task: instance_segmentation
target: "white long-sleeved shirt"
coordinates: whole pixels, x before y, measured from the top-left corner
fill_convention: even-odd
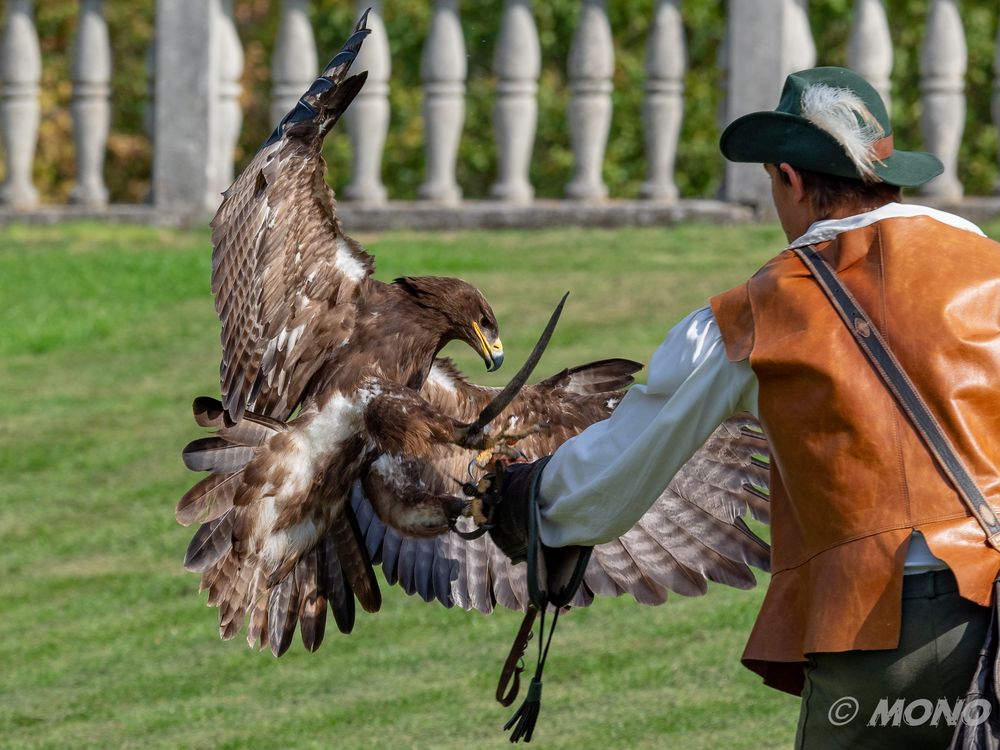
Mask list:
[[[709,306],[690,313],[670,331],[649,362],[647,384],[632,386],[610,418],[595,424],[560,446],[544,469],[540,486],[540,531],[543,542],[550,546],[601,543],[624,533],[638,521],[679,470],[723,420],[741,410],[757,415],[757,380],[747,361],[730,362],[726,356],[719,329]],[[843,232],[894,217],[923,216],[982,235],[980,228],[960,217],[923,206],[890,203],[875,210],[847,218],[816,222],[788,248],[831,240]],[[906,569],[908,573],[943,567],[943,563],[933,556],[918,533],[908,551]]]

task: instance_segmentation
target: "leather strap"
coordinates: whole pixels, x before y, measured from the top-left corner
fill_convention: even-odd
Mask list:
[[[523,659],[532,635],[532,629],[539,610],[533,607],[528,607],[517,635],[502,669],[495,695],[497,701],[504,706],[510,706],[518,695],[520,686],[520,677],[525,668]]]
[[[1000,523],[945,434],[882,336],[848,289],[842,284],[834,270],[812,245],[792,249],[816,279],[845,324],[936,460],[940,468],[949,479],[970,511],[985,531],[988,545],[1000,551]]]
[[[572,569],[566,577],[564,568],[559,565],[559,574],[555,577],[547,564],[545,568],[546,581],[540,581],[540,564],[550,560],[540,541],[539,526],[538,492],[545,459],[538,462],[529,486],[527,508],[527,549],[526,556],[529,603],[525,617],[506,661],[497,687],[496,698],[504,706],[510,705],[517,696],[523,666],[521,660],[526,648],[536,616],[540,615],[539,652],[536,669],[524,701],[504,726],[504,731],[512,731],[509,738],[512,743],[521,741],[530,742],[539,716],[542,690],[542,675],[561,609],[569,604],[582,581],[592,551],[591,547],[576,548],[568,554],[576,553]],[[545,635],[546,609],[553,608],[551,627],[546,640]],[[572,558],[566,558],[564,562],[569,563]]]

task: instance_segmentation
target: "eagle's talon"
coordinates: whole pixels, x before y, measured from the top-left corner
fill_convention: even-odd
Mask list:
[[[477,496],[472,498],[469,504],[469,514],[476,525],[481,528],[485,527],[489,520],[485,513],[484,503],[482,498]]]
[[[473,464],[484,470],[498,456],[513,460],[520,460],[526,458],[525,454],[520,450],[514,447],[519,441],[527,437],[540,432],[548,426],[548,422],[540,422],[519,430],[513,429],[517,421],[515,417],[509,417],[501,429],[493,433],[484,430],[478,437],[482,439],[475,441],[480,450],[476,457],[470,463],[470,473]]]

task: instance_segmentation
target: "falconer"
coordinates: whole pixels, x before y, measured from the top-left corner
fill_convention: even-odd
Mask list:
[[[769,686],[802,697],[796,748],[945,747],[954,729],[945,721],[867,727],[880,700],[957,700],[965,695],[989,623],[988,606],[1000,559],[861,350],[793,248],[814,245],[865,309],[926,401],[992,507],[1000,512],[1000,247],[973,224],[951,213],[901,202],[901,189],[922,185],[943,171],[934,155],[898,150],[884,102],[866,81],[846,69],[825,66],[789,75],[776,110],[748,114],[729,125],[721,136],[721,151],[731,161],[759,163],[770,177],[773,202],[789,245],[746,282],[711,299],[671,330],[650,361],[648,384],[632,388],[612,415],[564,444],[550,459],[507,468],[492,537],[511,555],[523,550],[529,486],[537,480],[541,542],[550,548],[599,544],[628,530],[719,423],[738,411],[758,415],[771,447],[772,578],[741,661]],[[858,700],[859,717],[844,724],[835,704],[845,696]]]

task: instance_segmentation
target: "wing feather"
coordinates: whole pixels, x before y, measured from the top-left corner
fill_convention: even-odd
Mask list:
[[[452,582],[458,578],[458,563],[446,553],[439,555],[436,548],[439,542],[435,539],[435,548],[432,555],[432,572],[434,592],[434,596],[445,608],[451,608],[454,604],[451,594]],[[445,544],[449,543],[455,535],[442,535],[438,538]]]
[[[473,609],[469,595],[465,570],[466,566],[467,547],[457,535],[447,534],[440,537],[449,541],[443,545],[444,549],[438,549],[438,555],[454,563],[457,569],[457,575],[451,583],[449,592],[450,598],[455,604],[463,609],[469,610]]]
[[[584,583],[588,589],[596,595],[607,596],[618,596],[625,592],[619,587],[604,568],[598,558],[592,555],[584,576]]]
[[[295,575],[286,575],[278,583],[271,587],[268,602],[268,642],[273,655],[278,657],[285,653],[291,644],[298,618],[298,582]]]
[[[742,414],[721,424],[634,528],[618,539],[596,547],[574,606],[586,606],[594,596],[628,593],[644,604],[658,604],[666,599],[668,590],[689,596],[704,593],[709,580],[748,589],[756,583],[750,565],[767,570],[770,550],[742,521],[745,514],[767,521],[768,446],[754,418]],[[626,360],[606,360],[563,371],[533,386],[527,386],[501,417],[513,416],[523,424],[547,423],[546,429],[517,443],[530,459],[550,454],[565,440],[594,422],[607,417],[639,366]],[[497,604],[517,610],[528,606],[524,565],[512,565],[487,537],[467,541],[450,532],[436,540],[432,568],[454,568],[457,574],[450,578],[450,603],[488,614]],[[458,420],[472,419],[492,398],[497,390],[468,382],[449,360],[437,360],[421,392],[428,403]],[[446,495],[455,491],[455,479],[464,476],[468,453],[449,447],[436,447],[424,462],[400,461],[398,465],[419,468],[399,474],[428,493]],[[365,535],[371,560],[381,559],[386,578],[413,592],[415,579],[427,574],[411,570],[417,558],[399,551],[408,542],[373,516]],[[459,519],[459,529],[472,529],[469,519]],[[399,487],[401,498],[409,488]]]
[[[321,563],[325,569],[323,580],[326,588],[325,595],[329,602],[338,628],[341,632],[346,634],[352,632],[356,615],[355,598],[345,578],[338,554],[332,536],[328,534],[318,546],[321,552],[320,557]]]
[[[326,183],[326,164],[321,153],[323,138],[364,84],[365,74],[344,78],[362,38],[355,34],[338,56],[341,62],[327,69],[227,190],[212,223],[212,290],[222,329],[221,393],[227,424],[237,423],[247,409],[285,420],[304,397],[304,389],[320,366],[334,359],[353,328],[355,294],[364,284],[372,284],[373,258],[345,234],[336,213],[333,193]]]
[[[492,586],[488,547],[489,541],[487,536],[465,542],[465,565],[466,589],[468,593],[470,607],[486,614],[490,613],[494,608],[495,602]]]
[[[381,606],[381,593],[363,543],[362,537],[352,508],[348,505],[332,521],[329,532],[336,548],[345,579],[364,609],[369,612],[377,612]]]
[[[184,568],[192,572],[204,573],[217,564],[232,547],[233,515],[233,510],[231,509],[217,519],[201,525],[189,545],[184,562]]]
[[[322,644],[325,631],[327,605],[325,580],[320,579],[325,570],[319,563],[319,544],[300,558],[293,573],[298,579],[299,594],[298,613],[300,634],[303,644],[308,651],[313,652]]]
[[[253,600],[250,609],[250,616],[247,631],[247,643],[249,647],[262,650],[268,641],[268,597],[265,591],[263,574],[258,570],[251,587]]]
[[[622,537],[595,547],[592,553],[617,586],[633,595],[638,602],[651,605],[660,604],[666,600],[666,590],[656,582],[648,578],[633,558]]]
[[[207,523],[216,519],[232,507],[234,498],[239,485],[240,473],[232,474],[212,474],[195,484],[180,500],[176,509],[176,520],[184,526],[188,526],[195,522]]]

